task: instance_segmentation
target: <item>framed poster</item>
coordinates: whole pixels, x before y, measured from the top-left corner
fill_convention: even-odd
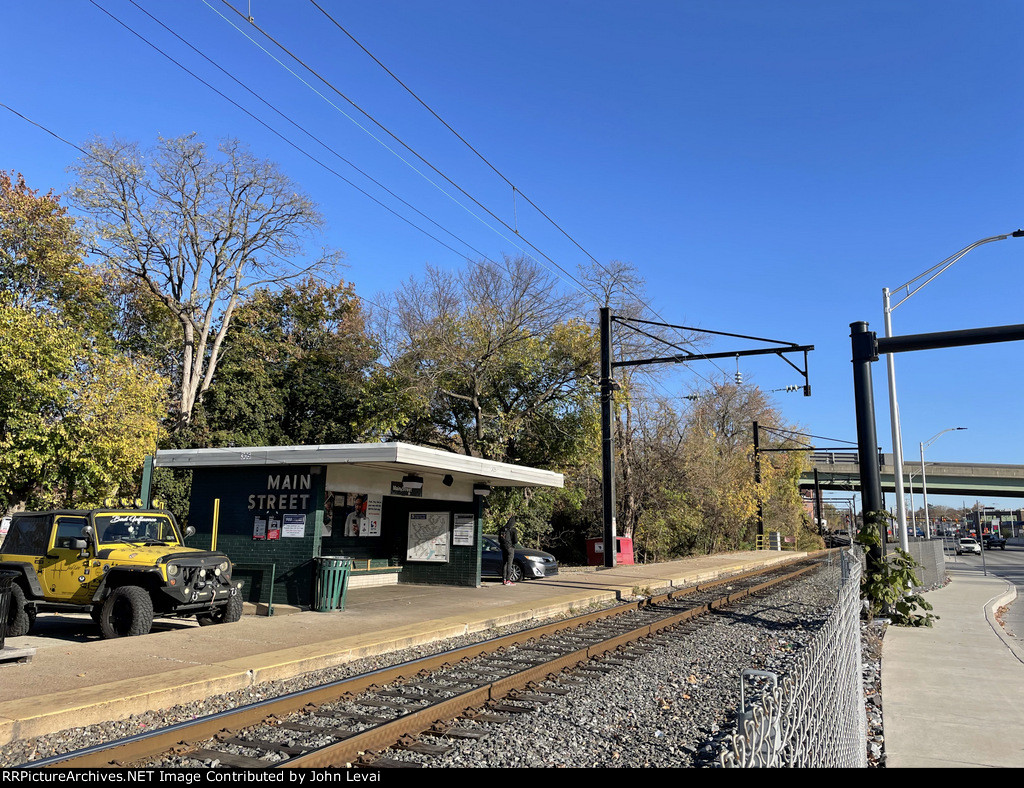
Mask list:
[[[267,537],[267,519],[264,517],[260,517],[256,516],[254,519],[253,540],[265,540]]]
[[[453,546],[472,546],[474,543],[475,525],[475,517],[471,514],[454,514]]]
[[[282,537],[287,538],[301,538],[304,536],[306,515],[302,514],[283,514],[283,522]]]
[[[381,534],[381,523],[383,496],[371,494],[366,496],[365,515],[361,521],[359,527],[359,535],[369,537],[379,537]]]
[[[347,493],[346,498],[347,505],[343,535],[347,537],[354,537],[362,535],[363,524],[367,516],[367,508],[368,496],[364,494]]]
[[[449,561],[449,532],[450,514],[446,512],[414,512],[409,514],[408,539],[406,561],[416,561],[445,563]]]

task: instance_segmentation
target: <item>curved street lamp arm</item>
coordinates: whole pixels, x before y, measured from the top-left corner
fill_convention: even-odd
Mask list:
[[[899,306],[941,274],[969,252],[977,247],[991,242],[1003,240],[1012,237],[1024,237],[1024,230],[1019,229],[1011,233],[994,236],[979,240],[969,245],[905,283],[895,288],[891,292],[897,292],[906,289],[907,293],[904,297],[889,309],[890,312]],[[911,290],[910,286],[927,276],[926,280]]]
[[[954,428],[948,428],[941,431],[927,440],[922,443],[923,448],[928,448],[936,439],[947,432],[952,431],[966,430],[966,427],[956,427]]]

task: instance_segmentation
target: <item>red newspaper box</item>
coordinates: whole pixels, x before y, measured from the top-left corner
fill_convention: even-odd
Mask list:
[[[624,537],[617,537],[616,565],[630,565],[635,564],[632,538]],[[604,538],[587,539],[587,555],[588,565],[595,566],[604,565]]]

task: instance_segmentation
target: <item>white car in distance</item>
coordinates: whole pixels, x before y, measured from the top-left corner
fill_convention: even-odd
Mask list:
[[[960,538],[956,544],[956,554],[961,555],[965,553],[971,553],[980,555],[981,551],[981,547],[977,540],[972,538]]]

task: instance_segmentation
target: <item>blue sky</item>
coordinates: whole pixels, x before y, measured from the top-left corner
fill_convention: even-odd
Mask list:
[[[862,319],[882,333],[881,288],[895,288],[973,241],[1024,227],[1024,102],[1019,36],[1024,8],[1017,0],[985,2],[617,2],[565,0],[495,2],[383,0],[366,3],[321,1],[326,10],[597,260],[632,262],[646,279],[651,307],[669,322],[811,345],[812,398],[781,392],[774,395],[787,420],[816,435],[855,441],[849,324]],[[520,252],[511,233],[472,216],[466,198],[442,192],[278,64],[230,22],[285,59],[221,0],[37,0],[0,6],[7,53],[0,68],[0,101],[73,143],[113,135],[150,145],[158,138],[197,131],[209,142],[232,135],[279,164],[320,205],[329,222],[328,243],[347,252],[347,276],[367,299],[420,272],[426,264],[458,270],[465,259],[399,219],[284,142],[99,10],[105,10],[386,204],[422,221],[275,115],[139,10],[150,13],[339,153],[491,259]],[[520,199],[514,204],[511,187],[450,134],[311,4],[303,0],[237,0],[234,5],[534,244],[569,271],[586,256]],[[919,443],[950,426],[969,429],[941,436],[928,450],[929,461],[1021,463],[1022,344],[903,354],[896,359],[905,455],[916,459]],[[1024,238],[979,247],[893,313],[895,334],[1020,323]],[[64,191],[75,150],[0,107],[0,168],[24,173],[31,187]],[[770,390],[801,382],[784,362],[768,358],[740,361],[745,380]],[[666,392],[678,393],[737,366],[731,361],[679,370],[665,379]],[[883,362],[874,366],[879,442],[891,452]],[[357,113],[321,84],[316,87],[353,118]],[[741,347],[728,339],[707,346],[716,352]],[[479,256],[447,235],[445,241],[474,259]]]

